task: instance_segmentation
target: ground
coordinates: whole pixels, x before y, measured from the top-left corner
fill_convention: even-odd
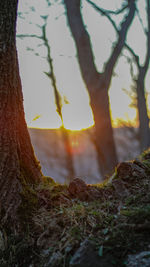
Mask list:
[[[119,163],[113,175],[100,184],[92,185],[88,185],[80,179],[75,179],[68,185],[63,185],[56,183],[49,177],[44,177],[42,183],[33,188],[27,196],[23,195],[23,204],[19,211],[22,228],[20,233],[11,233],[7,227],[1,227],[0,234],[0,266],[14,267],[17,266],[21,267],[36,266],[40,267],[56,266],[60,267],[95,266],[132,266],[128,261],[128,256],[132,255],[145,251],[150,251],[150,155],[150,151],[146,151],[138,159],[128,162]],[[150,265],[141,265],[145,267]]]

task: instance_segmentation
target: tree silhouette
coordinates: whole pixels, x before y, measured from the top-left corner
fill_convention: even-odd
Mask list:
[[[131,24],[134,17],[135,11],[135,0],[127,1],[126,8],[124,5],[122,9],[129,9],[128,13],[123,20],[120,26],[120,30],[118,32],[118,38],[112,50],[112,52],[108,60],[105,64],[104,71],[101,73],[98,72],[95,65],[91,42],[90,41],[90,37],[86,29],[82,18],[81,9],[81,0],[63,0],[66,8],[66,13],[69,26],[76,45],[77,55],[82,77],[88,90],[89,94],[95,122],[95,142],[98,158],[99,165],[101,172],[103,176],[109,173],[116,166],[117,162],[117,158],[114,140],[113,136],[113,132],[109,108],[109,99],[108,92],[113,74],[114,68],[122,50],[125,43],[127,32]]]
[[[149,67],[150,55],[150,4],[149,0],[146,0],[147,25],[147,29],[145,29],[142,23],[142,22],[136,5],[136,12],[142,25],[142,27],[146,36],[146,48],[145,59],[143,64],[140,64],[140,57],[134,51],[134,49],[125,42],[125,47],[130,53],[132,57],[132,59],[128,57],[127,58],[128,61],[130,65],[130,71],[134,84],[133,89],[134,87],[134,91],[136,94],[136,102],[135,104],[134,102],[134,107],[136,106],[138,114],[139,123],[139,127],[140,145],[141,152],[146,149],[150,146],[150,141],[149,120],[148,113],[145,94],[145,80],[147,72]],[[113,26],[113,28],[116,30],[117,34],[119,31],[115,23],[112,19],[109,12],[106,10],[100,8],[92,2],[89,0],[87,0],[96,10],[107,17]],[[133,71],[133,61],[136,65],[137,69],[137,74],[135,75]],[[122,12],[122,10],[119,11]],[[134,101],[135,102],[135,98]]]
[[[146,0],[147,24],[147,30],[145,30],[146,40],[146,52],[145,59],[143,64],[140,64],[140,61],[139,57],[129,45],[127,43],[125,46],[131,54],[135,63],[137,67],[137,73],[136,77],[133,73],[132,77],[134,82],[134,88],[136,89],[137,97],[137,107],[139,123],[140,144],[141,152],[146,149],[150,146],[150,139],[149,120],[147,106],[146,102],[145,91],[145,80],[147,72],[149,67],[150,55],[150,4],[149,0]]]
[[[56,78],[54,70],[53,61],[51,54],[51,49],[49,41],[47,37],[47,30],[46,32],[47,26],[47,21],[49,16],[47,14],[46,16],[42,16],[40,17],[44,20],[44,24],[42,26],[38,25],[37,25],[41,30],[41,34],[40,36],[35,34],[18,34],[17,37],[22,38],[28,37],[29,38],[36,38],[42,40],[43,44],[46,49],[46,57],[45,57],[48,64],[49,70],[48,72],[44,72],[46,76],[50,79],[54,93],[55,102],[56,108],[56,110],[61,120],[62,125],[60,129],[62,134],[62,138],[65,150],[66,162],[66,168],[68,171],[68,175],[67,180],[72,180],[75,174],[73,158],[72,150],[70,142],[69,133],[67,129],[65,129],[63,119],[62,111],[63,101],[58,89],[57,84]],[[48,6],[50,6],[50,2],[48,0],[47,2]]]
[[[47,18],[49,17],[45,17],[44,20],[45,22],[41,29],[42,29],[42,34],[41,39],[42,39],[47,50],[47,62],[49,66],[49,72],[45,72],[45,73],[50,79],[54,90],[55,102],[56,106],[56,110],[58,113],[61,119],[62,126],[61,127],[62,136],[66,154],[66,168],[68,171],[68,180],[72,180],[75,173],[74,167],[72,150],[71,148],[69,136],[67,129],[65,129],[63,120],[62,109],[62,99],[57,87],[55,73],[54,74],[53,61],[51,56],[51,52],[50,45],[47,38],[46,34]]]

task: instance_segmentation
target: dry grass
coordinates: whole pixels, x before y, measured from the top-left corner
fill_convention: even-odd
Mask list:
[[[16,241],[15,237],[7,237],[6,247],[5,251],[1,252],[1,266],[29,266],[28,263],[33,263],[33,266],[42,266],[47,258],[51,256],[55,252],[59,253],[61,259],[59,266],[68,266],[70,259],[82,241],[88,238],[94,242],[96,250],[100,250],[104,257],[110,255],[114,258],[115,266],[125,266],[124,260],[129,252],[135,252],[141,249],[147,248],[150,241],[150,237],[147,233],[150,229],[150,157],[149,152],[143,154],[140,160],[141,168],[144,172],[143,177],[140,173],[134,174],[125,173],[124,177],[118,177],[117,169],[112,180],[99,185],[87,186],[87,189],[90,193],[90,198],[82,201],[77,197],[73,198],[68,190],[68,186],[54,183],[53,179],[45,178],[43,181],[35,190],[38,203],[29,219],[22,241]],[[26,260],[24,265],[19,265],[18,257],[23,254]],[[117,183],[120,185],[121,180],[121,190],[125,190],[125,195],[121,191],[122,195],[118,190]],[[28,253],[31,255],[29,258]]]

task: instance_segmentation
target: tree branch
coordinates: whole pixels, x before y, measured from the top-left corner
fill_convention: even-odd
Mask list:
[[[96,5],[96,4],[89,0],[85,0],[89,3],[90,3],[93,8],[102,14],[106,16],[112,25],[118,35],[119,35],[121,31],[119,33],[119,31],[115,23],[108,13],[108,11],[101,8]],[[129,51],[132,55],[133,56],[136,63],[138,67],[140,67],[139,62],[139,58],[135,53],[131,47],[127,44],[125,43],[124,45],[127,50],[129,50]],[[123,10],[122,11],[126,8],[122,9],[119,11]],[[125,6],[127,8],[128,6],[129,5]],[[120,11],[119,13],[121,13]],[[136,7],[135,8],[136,10]]]
[[[96,4],[89,0],[86,0],[95,10],[99,12],[103,15],[104,15],[108,18],[110,22],[113,26],[117,33],[119,33],[118,29],[115,23],[112,19],[110,15],[109,16],[110,11],[103,9],[97,6]]]
[[[96,4],[89,0],[86,0],[87,2],[91,4],[94,8],[98,10],[99,8],[99,11],[102,10],[102,12],[106,12],[108,14],[116,15],[121,14],[127,7],[128,9],[128,3],[127,5],[123,5],[122,8],[115,11],[110,10],[106,10],[97,6]]]
[[[136,63],[138,67],[140,67],[139,58],[139,57],[128,44],[125,43],[125,47],[132,55],[133,56]]]
[[[46,24],[47,26],[46,22],[42,27],[42,39],[47,50],[47,61],[49,65],[50,70],[48,71],[50,72],[44,72],[51,80],[54,91],[55,100],[56,108],[57,108],[56,110],[58,113],[61,119],[62,123],[63,126],[62,108],[62,104],[61,97],[57,88],[55,75],[54,72],[53,64],[53,60],[51,56],[51,51],[50,47],[46,34]]]
[[[129,4],[129,12],[124,21],[122,22],[120,31],[118,32],[119,38],[118,36],[118,40],[108,61],[105,67],[105,69],[104,71],[107,78],[107,82],[111,83],[110,82],[112,75],[113,70],[119,56],[122,49],[125,44],[125,43],[127,32],[132,21],[134,17],[136,7],[135,2],[134,0],[131,0]]]
[[[144,27],[142,19],[140,16],[138,8],[136,6],[136,12],[141,25],[144,32],[146,35],[146,29]]]
[[[35,38],[42,39],[42,36],[39,36],[34,34],[28,35],[30,34],[17,34],[16,37],[19,38],[25,38],[26,37],[31,38]]]
[[[148,29],[146,34],[147,36],[147,48],[145,61],[143,67],[144,74],[146,75],[147,70],[149,65],[150,57],[150,1],[148,0],[147,1],[147,13]]]

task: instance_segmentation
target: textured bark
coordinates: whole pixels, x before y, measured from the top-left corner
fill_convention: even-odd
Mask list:
[[[31,143],[24,116],[23,101],[21,82],[20,80],[15,38],[16,26],[17,0],[1,0],[0,3],[0,206],[2,219],[1,222],[7,222],[8,218],[12,223],[17,217],[17,210],[21,202],[21,198],[20,194],[27,183],[34,183],[40,181],[42,176],[39,165],[34,155],[34,152]]]
[[[99,73],[96,68],[94,61],[94,58],[88,33],[85,28],[82,18],[80,8],[81,0],[64,0],[66,8],[68,21],[70,29],[72,33],[76,46],[78,58],[82,76],[88,90],[90,97],[91,102],[91,106],[93,111],[95,123],[95,144],[97,152],[100,169],[103,176],[109,173],[116,166],[117,162],[117,158],[114,140],[110,114],[109,107],[109,102],[108,91],[110,84],[114,68],[118,58],[124,45],[128,29],[133,19],[135,11],[135,5],[134,0],[130,1],[129,8],[129,12],[124,21],[122,22],[120,31],[118,33],[118,38],[117,42],[107,63],[106,62],[104,73]]]

